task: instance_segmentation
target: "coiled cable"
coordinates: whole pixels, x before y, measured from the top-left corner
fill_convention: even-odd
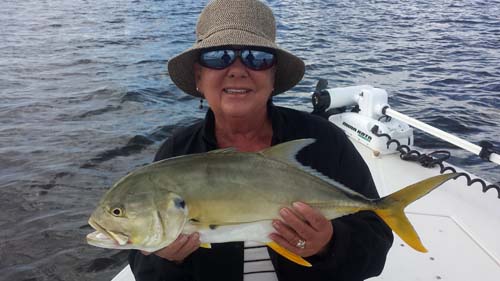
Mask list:
[[[447,171],[451,171],[452,173],[456,173],[456,169],[450,166],[446,166],[442,163],[447,160],[451,155],[450,151],[442,150],[434,151],[428,154],[423,154],[416,150],[412,150],[408,145],[401,144],[398,140],[392,139],[390,135],[383,133],[378,133],[379,127],[376,125],[372,127],[371,132],[378,137],[385,137],[388,139],[387,144],[387,149],[389,149],[390,145],[394,143],[397,145],[396,149],[400,154],[400,159],[407,161],[412,161],[420,163],[423,167],[431,168],[438,164],[441,175]],[[468,173],[458,173],[459,175],[455,178],[466,177],[468,187],[478,182],[482,187],[483,194],[485,193],[490,189],[496,189],[498,196],[496,196],[500,199],[500,184],[487,184],[484,180],[477,178],[472,179]]]

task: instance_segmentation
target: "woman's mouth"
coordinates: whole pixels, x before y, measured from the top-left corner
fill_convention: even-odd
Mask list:
[[[250,92],[251,91],[250,89],[240,88],[225,88],[223,89],[224,93],[237,95],[240,94],[245,94]]]

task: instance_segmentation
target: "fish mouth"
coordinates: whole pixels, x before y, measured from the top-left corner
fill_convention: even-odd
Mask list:
[[[100,247],[116,249],[121,248],[129,243],[129,237],[121,233],[116,233],[112,231],[107,230],[100,225],[94,220],[91,218],[88,222],[90,226],[97,231],[91,233],[87,235],[87,243],[91,245]]]

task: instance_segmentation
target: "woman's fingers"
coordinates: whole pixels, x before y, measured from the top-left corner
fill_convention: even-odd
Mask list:
[[[314,231],[308,223],[301,218],[289,208],[282,208],[284,209],[280,210],[280,214],[286,224],[286,225],[290,226],[300,237],[300,238],[308,240],[312,238],[314,235]]]
[[[319,211],[304,203],[300,202],[294,202],[293,205],[294,210],[304,217],[308,224],[313,227],[316,231],[321,231],[328,227],[331,223],[327,218],[322,215]]]
[[[195,234],[190,235],[187,240],[186,243],[184,243],[178,251],[179,255],[182,256],[182,260],[183,259],[199,248],[200,244],[199,235],[198,233],[193,233]]]
[[[279,221],[274,221],[273,224],[274,228],[278,231],[278,233],[274,233],[270,235],[270,238],[278,244],[288,250],[297,254],[302,255],[302,249],[298,248],[297,249],[296,243],[297,244],[299,240],[298,236],[294,232],[290,232],[290,231],[286,225]]]
[[[293,204],[293,209],[285,208],[279,211],[284,221],[277,220],[273,221],[273,226],[278,232],[270,235],[270,238],[285,248],[304,257],[315,255],[323,251],[333,236],[333,228],[331,222],[326,218],[317,210],[301,202],[297,202]]]

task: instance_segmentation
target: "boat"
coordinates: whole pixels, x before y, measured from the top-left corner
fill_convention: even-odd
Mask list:
[[[312,95],[313,113],[322,116],[343,129],[369,166],[380,196],[385,196],[417,181],[443,173],[456,172],[461,174],[456,180],[448,181],[430,194],[408,206],[405,211],[427,249],[427,253],[417,252],[406,245],[398,236],[394,235],[394,243],[388,254],[386,264],[382,274],[368,280],[465,280],[497,281],[500,277],[500,240],[498,236],[500,229],[500,183],[492,184],[460,168],[446,162],[451,153],[442,150],[425,153],[414,145],[414,130],[418,129],[478,155],[483,159],[500,165],[500,155],[489,142],[483,142],[478,146],[391,109],[388,103],[388,95],[386,90],[367,85],[333,88],[328,88],[327,81],[321,79]],[[111,281],[134,281],[133,275],[128,264]]]

